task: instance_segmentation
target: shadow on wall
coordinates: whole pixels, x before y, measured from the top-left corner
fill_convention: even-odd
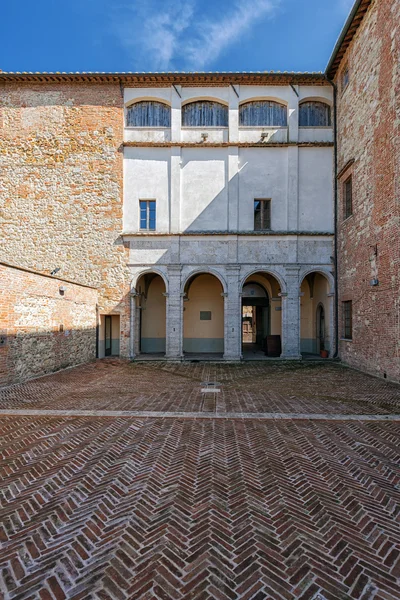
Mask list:
[[[0,349],[0,386],[21,382],[66,368],[96,359],[96,328],[87,328],[85,329],[74,329],[59,331],[47,331],[32,333],[20,333],[16,335],[2,335]]]

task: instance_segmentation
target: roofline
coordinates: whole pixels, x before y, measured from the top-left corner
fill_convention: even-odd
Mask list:
[[[84,82],[91,83],[113,83],[126,84],[136,87],[146,84],[151,86],[166,87],[172,85],[193,86],[194,82],[198,86],[214,86],[223,84],[228,85],[233,84],[264,85],[268,82],[278,85],[302,84],[307,85],[326,85],[325,74],[321,72],[277,72],[273,71],[241,72],[165,72],[161,73],[119,72],[87,72],[77,73],[69,72],[65,73],[45,72],[38,73],[28,72],[0,72],[0,82],[26,82],[42,84],[51,83],[80,83]]]
[[[354,37],[360,25],[362,20],[370,5],[373,0],[356,0],[344,25],[330,57],[326,69],[326,75],[329,79],[333,79],[337,72],[339,66],[344,54]],[[354,30],[350,31],[353,24],[357,16],[359,17],[358,21],[355,25]]]

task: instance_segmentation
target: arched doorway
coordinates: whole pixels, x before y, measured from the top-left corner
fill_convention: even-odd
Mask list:
[[[183,309],[183,352],[188,355],[205,354],[222,355],[224,351],[224,306],[223,287],[220,281],[215,275],[208,273],[198,273],[189,278],[184,288]]]
[[[244,359],[257,358],[267,356],[281,356],[281,307],[280,286],[275,277],[268,273],[258,272],[252,274],[244,281],[242,289],[242,354]]]
[[[139,278],[136,286],[137,330],[137,344],[136,353],[143,354],[165,354],[166,346],[166,298],[165,294],[166,290],[164,281],[162,277],[155,273],[146,273]]]
[[[331,298],[329,293],[330,288],[328,279],[321,273],[317,272],[313,272],[306,275],[301,285],[301,293],[300,316],[301,320],[300,335],[300,350],[303,355],[318,355],[324,350],[331,352],[331,325],[330,304]]]

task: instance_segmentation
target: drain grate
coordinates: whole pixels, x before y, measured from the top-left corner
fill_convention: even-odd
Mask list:
[[[201,383],[201,392],[203,396],[202,404],[201,409],[202,412],[216,412],[216,403],[217,394],[221,391],[219,387],[221,383],[214,381],[205,381]]]
[[[215,412],[216,408],[216,403],[215,396],[211,397],[212,396],[207,396],[203,398],[202,407],[202,412]]]

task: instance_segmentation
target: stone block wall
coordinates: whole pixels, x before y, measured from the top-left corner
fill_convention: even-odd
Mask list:
[[[0,263],[0,385],[17,382],[92,360],[96,357],[96,305],[98,296],[96,288],[82,286],[63,280]]]
[[[340,355],[343,361],[363,370],[398,381],[400,376],[400,182],[400,3],[392,0],[377,0],[372,3],[342,61],[335,81],[338,87],[338,168],[339,172],[351,161],[355,161],[339,180],[338,240],[339,258],[339,335],[343,337],[342,300],[352,300],[353,314],[353,332],[351,341],[340,340]],[[353,214],[344,221],[342,181],[351,172],[353,183]],[[349,85],[343,90],[342,77],[345,67],[349,69]],[[379,280],[379,285],[371,285],[371,280]]]
[[[123,166],[121,144],[123,140],[123,99],[119,83],[21,83],[3,82],[0,86],[0,223],[3,238],[8,241],[0,248],[0,260],[45,273],[60,267],[58,276],[99,288],[99,312],[106,314],[112,313],[121,315],[121,355],[127,355],[129,351],[129,304],[126,299],[129,291],[129,281],[126,265],[126,249],[121,238],[123,201],[122,194]]]

